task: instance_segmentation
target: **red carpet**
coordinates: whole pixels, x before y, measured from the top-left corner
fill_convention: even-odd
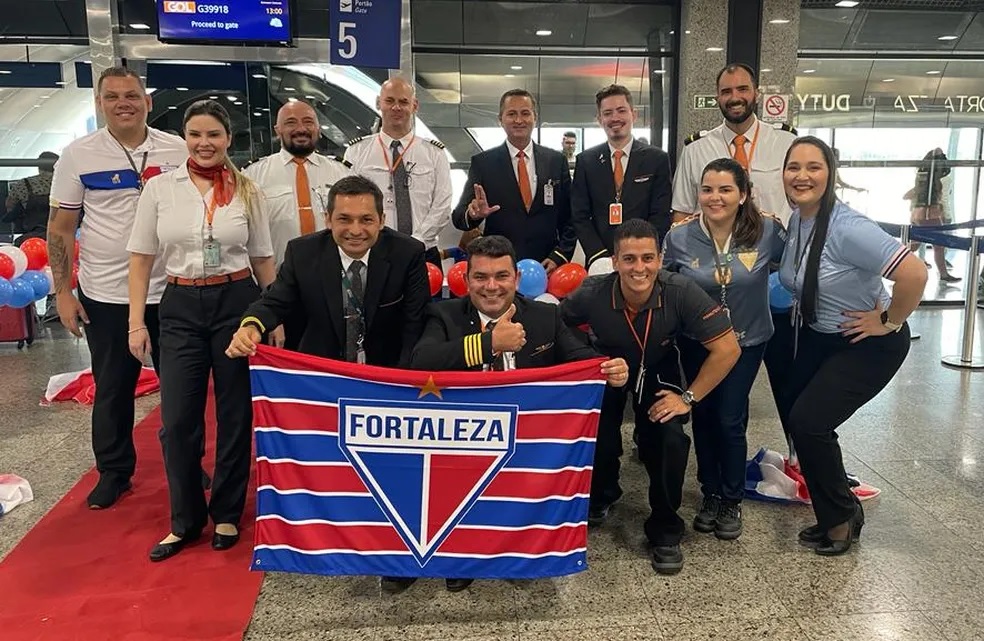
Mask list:
[[[222,553],[210,549],[211,526],[197,543],[165,562],[153,564],[146,558],[151,547],[169,531],[168,497],[157,430],[160,423],[159,408],[138,424],[134,432],[138,461],[133,490],[109,510],[88,510],[84,500],[97,479],[96,470],[89,470],[0,564],[0,639],[7,641],[110,641],[224,641],[241,639],[250,619],[264,575],[250,571],[255,492],[252,482],[239,545]],[[209,404],[207,467],[210,471],[214,453],[214,412]]]

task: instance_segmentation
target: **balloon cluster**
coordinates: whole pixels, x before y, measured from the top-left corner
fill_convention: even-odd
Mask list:
[[[545,269],[540,262],[532,259],[524,259],[517,262],[517,271],[520,277],[517,290],[521,296],[539,301],[556,304],[574,292],[589,274],[581,264],[571,263],[561,265],[548,276]],[[463,297],[468,294],[467,273],[467,262],[463,260],[455,263],[448,271],[447,278],[449,290],[456,297]],[[428,270],[432,295],[436,295],[441,285],[439,270]]]
[[[769,300],[771,311],[780,313],[787,311],[792,307],[793,301],[793,296],[791,292],[784,287],[780,280],[778,272],[773,272],[769,277]]]
[[[0,246],[0,306],[8,306],[14,308],[23,308],[38,300],[45,298],[53,290],[53,279],[48,263],[47,244],[42,238],[31,238],[23,242],[21,247],[9,246]]]

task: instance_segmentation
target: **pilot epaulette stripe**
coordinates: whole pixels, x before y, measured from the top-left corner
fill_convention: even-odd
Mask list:
[[[342,158],[332,155],[326,157],[329,159],[338,162],[342,164],[349,169],[353,167],[352,163]]]
[[[687,137],[684,141],[685,146],[697,141],[698,140],[707,133],[704,131],[699,131],[694,133]]]
[[[437,140],[429,139],[424,139],[428,142],[433,145],[441,149],[445,149],[445,145],[441,142]]]
[[[370,135],[366,135],[351,139],[347,144],[350,146],[355,144],[361,141],[371,137]]]
[[[798,131],[792,126],[784,122],[779,124],[779,129],[790,132],[795,135],[798,135]]]

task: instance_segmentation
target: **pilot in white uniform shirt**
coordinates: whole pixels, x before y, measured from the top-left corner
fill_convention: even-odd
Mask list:
[[[776,215],[787,225],[791,212],[782,181],[783,165],[786,152],[796,137],[796,131],[784,123],[775,125],[762,122],[756,117],[745,135],[744,149],[751,168],[750,175],[753,197],[760,210]],[[703,170],[710,161],[726,157],[735,157],[736,151],[733,143],[737,134],[723,123],[710,131],[703,131],[688,137],[679,159],[673,184],[672,209],[675,213],[688,215],[700,212],[698,197]]]
[[[242,172],[258,184],[265,196],[276,265],[278,269],[284,258],[287,242],[301,235],[299,204],[296,191],[297,169],[293,155],[282,148],[279,152],[263,158],[245,168]],[[321,231],[326,227],[325,214],[328,190],[339,179],[354,174],[348,163],[335,157],[312,153],[306,157],[304,165],[310,189],[310,202],[313,209],[314,231]]]

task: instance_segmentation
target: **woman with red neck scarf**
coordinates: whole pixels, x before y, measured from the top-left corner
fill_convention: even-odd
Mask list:
[[[227,154],[232,138],[229,115],[220,103],[206,99],[192,104],[184,115],[184,135],[190,156],[186,164],[143,185],[129,244],[130,352],[143,361],[152,349],[144,323],[144,307],[151,278],[166,278],[167,282],[159,309],[161,378],[162,444],[170,496],[171,532],[150,550],[150,561],[164,561],[200,537],[210,518],[215,526],[211,545],[214,550],[227,550],[239,540],[239,523],[245,504],[251,452],[252,407],[248,363],[241,359],[229,359],[224,353],[244,311],[275,278],[272,244],[264,199],[255,185],[235,168]],[[202,429],[210,375],[214,381],[217,420],[215,475],[210,500],[206,500],[201,481]]]

